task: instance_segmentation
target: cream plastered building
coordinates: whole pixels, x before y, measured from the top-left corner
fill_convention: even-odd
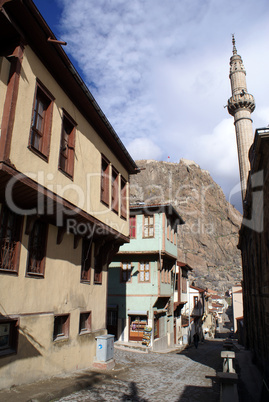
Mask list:
[[[106,334],[107,278],[107,266],[122,244],[129,241],[129,175],[138,172],[136,165],[63,50],[63,43],[58,41],[31,0],[0,1],[0,33],[4,44],[1,48],[0,59],[0,116],[1,120],[0,155],[0,317],[0,389],[92,366],[96,353],[96,336]]]

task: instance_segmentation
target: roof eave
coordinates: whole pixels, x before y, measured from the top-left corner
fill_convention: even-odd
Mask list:
[[[26,41],[34,50],[52,74],[63,88],[67,94],[74,102],[80,111],[87,119],[103,140],[110,148],[115,155],[119,158],[129,174],[135,174],[139,172],[139,169],[99,106],[91,93],[78,73],[65,52],[59,44],[48,41],[48,38],[57,39],[33,2],[32,0],[10,0],[1,2],[4,11],[19,31],[23,34]]]

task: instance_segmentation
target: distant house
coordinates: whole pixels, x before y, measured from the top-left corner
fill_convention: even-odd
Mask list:
[[[218,314],[216,310],[212,307],[212,297],[218,294],[214,291],[210,289],[206,289],[205,298],[205,309],[204,316],[205,318],[203,324],[203,334],[205,339],[213,339],[215,338],[216,330],[216,325],[218,322]]]
[[[206,293],[205,289],[191,285],[190,287],[188,284],[188,297],[187,295],[188,301],[184,305],[181,312],[182,316],[182,326],[183,338],[185,338],[184,335],[188,337],[188,343],[191,343],[193,339],[193,335],[197,332],[202,340],[203,336],[203,322],[205,317],[204,312],[205,314],[205,293]]]
[[[143,341],[145,327],[151,328],[150,340],[149,344],[154,350],[163,349],[174,344],[174,321],[173,316],[174,302],[173,298],[175,282],[177,251],[177,226],[184,222],[171,204],[155,205],[149,205],[139,204],[130,206],[130,243],[122,246],[109,267],[108,294],[108,316],[107,326],[109,333],[114,333],[119,341],[127,342],[132,341],[139,342]]]
[[[238,328],[237,327],[237,320],[239,319],[241,320],[243,316],[243,299],[242,286],[240,285],[236,286],[233,286],[232,289],[232,298],[233,318],[233,324],[234,332],[236,333]]]
[[[1,45],[0,54],[0,108],[1,126],[0,149],[0,388],[42,379],[53,375],[91,366],[96,353],[96,336],[106,334],[107,280],[107,267],[112,257],[122,244],[129,241],[129,175],[137,172],[136,165],[71,63],[63,49],[31,0],[1,1],[0,24]]]
[[[175,344],[183,344],[183,337],[185,334],[188,338],[189,316],[182,314],[183,308],[187,306],[189,298],[189,289],[188,272],[193,270],[188,264],[178,261],[176,267],[175,289],[174,292],[174,334]]]

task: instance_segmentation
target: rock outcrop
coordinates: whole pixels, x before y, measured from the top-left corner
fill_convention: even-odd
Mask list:
[[[195,285],[216,290],[223,293],[241,280],[241,254],[237,248],[238,240],[238,232],[241,224],[242,216],[226,199],[220,186],[215,183],[208,171],[203,170],[193,161],[181,159],[179,163],[161,162],[150,160],[135,161],[141,169],[140,173],[131,177],[131,184],[130,191],[131,203],[142,202],[151,204],[167,202],[171,202],[186,223],[179,226],[178,243],[178,257],[179,261],[185,262],[191,266],[193,270],[189,277],[194,281]]]

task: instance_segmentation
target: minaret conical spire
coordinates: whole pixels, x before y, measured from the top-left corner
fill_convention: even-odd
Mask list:
[[[228,102],[228,111],[234,118],[234,122],[236,134],[240,175],[242,199],[243,201],[245,197],[248,175],[250,169],[249,156],[249,150],[253,142],[253,134],[251,114],[255,108],[255,104],[254,97],[247,92],[246,77],[246,73],[241,56],[237,54],[234,35],[232,35],[233,53],[232,57],[230,59],[230,70],[229,79],[230,77],[232,95]]]
[[[237,54],[237,50],[235,45],[235,41],[234,34],[232,36],[233,50],[233,55],[236,55]]]

